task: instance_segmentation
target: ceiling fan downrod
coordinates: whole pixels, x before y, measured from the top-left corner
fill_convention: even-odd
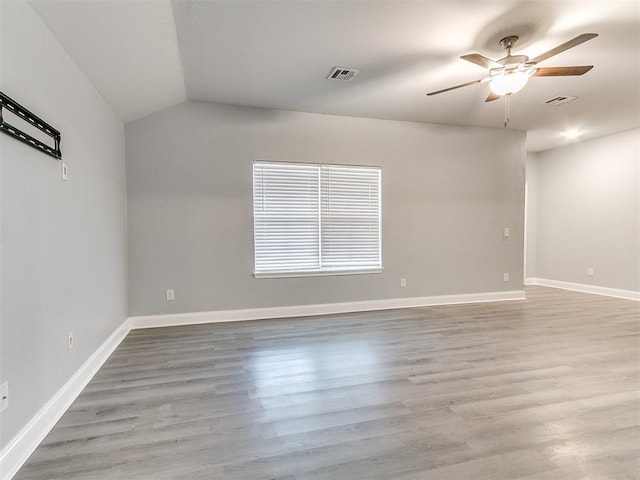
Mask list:
[[[505,48],[507,52],[507,56],[510,57],[511,55],[511,50],[515,44],[519,37],[515,35],[513,35],[502,38],[499,43]]]

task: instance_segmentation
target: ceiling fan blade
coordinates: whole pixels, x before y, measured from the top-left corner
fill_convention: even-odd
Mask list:
[[[488,96],[485,101],[485,103],[488,102],[494,101],[502,97],[492,91],[491,90]]]
[[[469,54],[461,56],[460,58],[480,66],[487,68],[491,68],[500,64],[484,56],[477,53],[472,53],[474,54]]]
[[[549,58],[578,45],[594,38],[599,35],[595,33],[586,33],[578,36],[530,60],[530,61],[534,63],[538,63]]]
[[[479,83],[480,83],[484,80],[476,80],[469,82],[451,87],[432,92],[427,93],[427,96],[430,96],[449,91],[468,86]]]
[[[584,74],[593,68],[593,66],[571,66],[569,67],[548,67],[538,68],[536,72],[532,75],[537,77],[552,76],[576,76]]]

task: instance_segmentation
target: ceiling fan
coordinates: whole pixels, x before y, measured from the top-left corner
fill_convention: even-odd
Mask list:
[[[489,82],[491,91],[485,102],[489,102],[504,96],[509,96],[521,90],[532,76],[538,77],[553,76],[573,76],[582,75],[592,69],[593,66],[539,67],[538,63],[598,36],[594,33],[584,33],[546,52],[531,59],[524,55],[512,55],[511,51],[519,37],[515,35],[506,36],[498,42],[506,49],[506,56],[498,60],[493,60],[477,53],[468,54],[460,57],[465,60],[475,64],[489,69],[488,76],[484,78],[428,93],[426,95],[431,96],[475,84]]]

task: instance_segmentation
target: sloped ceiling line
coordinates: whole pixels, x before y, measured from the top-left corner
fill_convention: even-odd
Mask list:
[[[116,112],[128,122],[189,99],[273,109],[431,123],[502,128],[504,104],[500,101],[485,103],[487,84],[479,84],[427,98],[427,92],[483,77],[486,71],[458,57],[475,52],[494,59],[500,55],[490,45],[505,32],[523,36],[514,53],[534,56],[585,32],[599,33],[598,38],[546,60],[543,66],[594,65],[593,70],[580,77],[535,78],[511,100],[511,128],[526,131],[529,151],[542,151],[568,142],[559,133],[569,127],[583,130],[583,140],[640,127],[640,9],[636,0],[572,1],[561,0],[480,2],[467,0],[383,1],[378,2],[270,0],[96,0],[92,1],[30,0],[30,4]],[[326,81],[326,75],[334,65],[358,69],[361,73],[351,82],[342,83]],[[573,103],[556,107],[545,105],[544,101],[559,95],[578,97]]]

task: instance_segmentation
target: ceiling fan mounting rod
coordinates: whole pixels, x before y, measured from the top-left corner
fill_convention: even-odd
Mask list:
[[[513,35],[502,38],[499,43],[507,50],[507,55],[510,56],[511,54],[511,50],[515,44],[519,37],[515,35]]]

